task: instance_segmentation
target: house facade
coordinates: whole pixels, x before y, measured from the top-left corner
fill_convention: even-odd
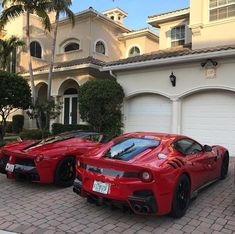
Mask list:
[[[128,29],[124,24],[124,20],[129,15],[124,11],[118,8],[108,10],[102,13],[98,12],[92,8],[90,8],[75,15],[75,24],[73,28],[69,19],[61,19],[59,23],[58,34],[56,46],[55,61],[52,84],[52,95],[56,102],[63,103],[63,111],[57,121],[66,124],[76,124],[83,123],[79,116],[78,97],[79,87],[89,80],[94,79],[111,78],[110,72],[101,71],[101,68],[108,62],[125,58],[158,50],[159,46],[159,36],[148,28],[137,30]],[[31,15],[30,22],[31,43],[30,47],[33,66],[35,83],[37,96],[41,100],[45,100],[47,92],[48,72],[48,65],[50,60],[52,43],[52,32],[45,31],[42,26],[40,20],[37,16]],[[24,40],[26,39],[25,31],[26,21],[26,16],[22,15],[17,18],[5,26],[6,37],[15,35]],[[29,80],[27,55],[25,48],[17,52],[16,71]],[[25,123],[25,127],[30,128],[35,127],[34,121],[28,120]],[[53,23],[54,15],[53,12],[50,16],[52,23],[52,28],[56,25]]]
[[[228,147],[231,155],[235,155],[235,49],[235,1],[201,0],[191,0],[188,8],[149,17],[147,22],[160,30],[159,43],[159,51],[135,57],[112,62],[103,67],[103,71],[112,71],[118,81],[124,88],[126,96],[123,111],[124,117],[125,131],[152,131],[178,133],[190,136],[202,143],[211,145],[220,144]]]
[[[67,19],[62,19],[60,23],[56,51],[56,63],[53,74],[52,93],[55,100],[63,102],[64,108],[58,122],[69,124],[76,123],[81,123],[77,103],[77,95],[79,91],[79,86],[91,79],[110,78],[116,78],[124,89],[126,98],[123,105],[124,131],[152,131],[184,134],[192,137],[205,144],[220,144],[226,146],[229,150],[231,155],[235,155],[235,32],[235,0],[190,0],[190,7],[162,14],[149,16],[147,22],[160,31],[159,37],[149,29],[131,30],[124,26],[124,19],[128,14],[119,8],[113,9],[100,13],[91,8],[77,14],[74,28]],[[33,17],[32,26],[32,52],[37,92],[39,98],[46,98],[48,66],[51,44],[51,35],[41,28],[37,17]],[[24,51],[20,51],[18,56],[22,56],[18,61],[18,68],[25,78],[28,79],[27,66]],[[17,25],[22,29],[19,37],[24,38],[23,29],[26,20],[22,17],[17,19]],[[15,24],[13,22],[6,27],[7,34],[15,34]],[[26,127],[33,127],[29,120]]]

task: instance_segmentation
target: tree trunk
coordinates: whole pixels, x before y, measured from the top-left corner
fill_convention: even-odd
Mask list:
[[[55,25],[53,39],[52,43],[51,58],[49,69],[48,80],[48,87],[47,96],[47,100],[50,101],[51,96],[52,80],[52,76],[54,65],[55,51],[57,36],[59,20],[59,16],[60,14],[58,10],[56,13],[55,21]]]
[[[32,99],[33,104],[35,104],[36,98],[35,86],[33,74],[32,62],[30,48],[30,14],[28,10],[27,12],[26,29],[27,47],[28,63],[30,78],[31,85]]]

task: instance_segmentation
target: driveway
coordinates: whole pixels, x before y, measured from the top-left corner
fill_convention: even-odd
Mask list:
[[[219,181],[202,191],[196,199],[192,203],[187,213],[183,218],[176,220],[168,216],[160,217],[151,217],[139,216],[127,213],[117,210],[111,210],[106,207],[98,207],[88,203],[72,192],[72,188],[60,189],[50,186],[35,184],[24,183],[6,179],[4,175],[0,175],[0,230],[3,230],[16,233],[34,234],[73,233],[91,233],[95,234],[102,233],[120,233],[124,234],[139,233],[166,233],[170,233],[174,234],[183,233],[235,233],[235,158],[231,158],[230,167],[228,177],[223,181]]]

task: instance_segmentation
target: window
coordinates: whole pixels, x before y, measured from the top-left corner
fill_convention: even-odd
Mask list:
[[[98,41],[96,44],[95,50],[97,53],[104,54],[104,56],[106,52],[104,43],[102,41]]]
[[[203,151],[203,150],[202,146],[198,143],[191,139],[185,138],[186,139],[181,139],[175,142],[174,144],[174,148],[178,151],[186,155],[192,155]]]
[[[175,47],[177,46],[184,45],[185,43],[185,25],[180,25],[182,26],[178,26],[171,29],[171,47]]]
[[[159,140],[144,138],[125,138],[118,142],[117,142],[112,146],[109,149],[105,154],[104,157],[106,157],[112,159],[116,159],[126,161],[133,159],[135,157],[139,154],[150,148],[155,148],[159,146],[160,145],[160,141]]]
[[[214,21],[228,18],[233,17],[235,17],[235,0],[210,0],[209,6],[210,12],[210,21]]]
[[[72,43],[67,44],[64,48],[64,52],[74,51],[75,50],[79,50],[80,49],[80,45],[77,43],[74,42]]]
[[[30,52],[32,57],[41,58],[42,58],[42,50],[41,46],[38,42],[34,41],[32,43],[31,41],[30,48]]]
[[[140,49],[136,46],[135,46],[131,48],[129,52],[129,57],[131,57],[135,56],[140,55]]]

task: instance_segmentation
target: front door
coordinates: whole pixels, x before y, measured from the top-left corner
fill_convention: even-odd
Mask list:
[[[65,95],[64,98],[64,124],[77,124],[77,115],[78,99],[77,95]]]

